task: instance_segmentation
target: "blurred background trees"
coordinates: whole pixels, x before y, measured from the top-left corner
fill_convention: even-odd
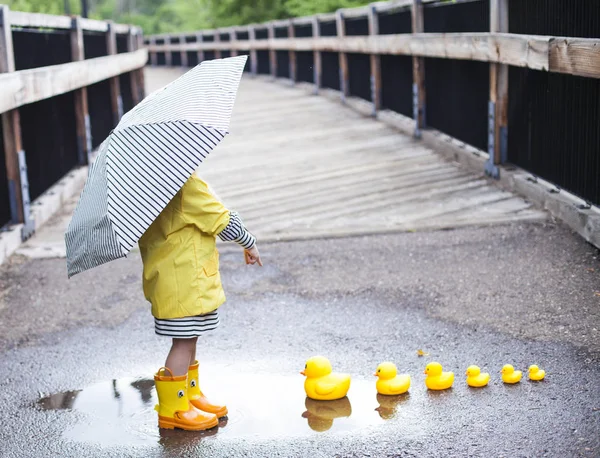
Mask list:
[[[111,19],[117,22],[134,24],[142,27],[145,34],[194,31],[201,29],[247,24],[334,11],[339,8],[360,6],[371,2],[368,0],[87,0],[89,17],[99,19]],[[0,0],[9,5],[11,9],[18,11],[37,12],[52,14],[82,14],[82,0]]]

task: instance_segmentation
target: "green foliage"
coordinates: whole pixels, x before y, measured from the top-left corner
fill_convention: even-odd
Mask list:
[[[210,28],[266,22],[271,20],[310,15],[318,13],[332,12],[340,8],[348,8],[368,4],[369,0],[161,0],[88,0],[91,17],[98,19],[110,19],[120,23],[127,23],[137,25],[143,28],[145,34],[187,32]],[[17,11],[36,12],[51,14],[65,14],[65,0],[7,0],[10,8]],[[81,0],[67,0],[71,14],[79,14],[81,10]]]

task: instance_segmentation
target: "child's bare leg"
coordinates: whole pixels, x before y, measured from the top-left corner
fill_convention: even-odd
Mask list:
[[[173,343],[165,363],[165,366],[171,370],[175,376],[183,375],[187,374],[190,363],[195,357],[195,353],[197,341],[197,337],[184,339],[173,338]]]
[[[194,364],[196,360],[196,345],[194,345],[189,364],[190,366]],[[197,338],[196,339],[197,341]]]

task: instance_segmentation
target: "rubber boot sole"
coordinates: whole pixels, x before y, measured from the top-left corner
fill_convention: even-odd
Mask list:
[[[215,418],[209,422],[201,423],[197,425],[182,424],[173,418],[163,417],[159,416],[158,423],[159,428],[166,429],[179,429],[191,431],[202,431],[210,429],[216,427],[218,424],[218,418]]]

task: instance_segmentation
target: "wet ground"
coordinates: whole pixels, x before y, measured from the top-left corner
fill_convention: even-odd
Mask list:
[[[222,308],[222,327],[199,343],[201,385],[209,394],[229,404],[230,416],[219,428],[205,434],[157,430],[152,374],[161,366],[169,344],[152,333],[152,319],[140,293],[138,255],[66,281],[64,260],[16,260],[0,272],[3,294],[0,310],[0,375],[0,457],[109,457],[232,456],[283,457],[417,456],[596,457],[600,455],[600,253],[560,226],[520,223],[502,227],[268,244],[263,246],[264,268],[245,267],[241,251],[229,246],[221,249],[222,270],[228,301]],[[335,370],[353,374],[348,397],[332,404],[306,400],[299,372],[307,358],[316,354],[328,356]],[[401,372],[412,374],[409,394],[395,399],[376,395],[373,373],[379,361],[394,360]],[[537,363],[549,373],[543,383],[524,381],[512,387],[501,384],[499,371],[508,362],[521,369]],[[452,390],[428,393],[424,385],[424,366],[435,359],[457,375]],[[472,363],[493,374],[489,387],[480,389],[467,388],[463,371]],[[430,355],[418,357],[417,350],[423,349]]]

